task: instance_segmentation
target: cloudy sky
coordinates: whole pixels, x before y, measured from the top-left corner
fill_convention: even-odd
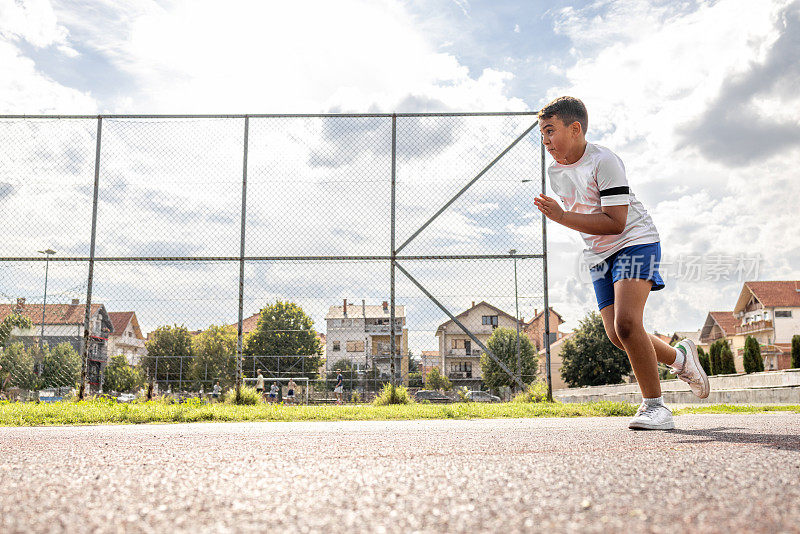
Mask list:
[[[473,111],[531,111],[563,93],[581,97],[590,111],[589,140],[613,148],[625,161],[632,189],[652,214],[661,236],[668,288],[650,297],[645,326],[663,332],[700,328],[709,309],[731,309],[744,279],[800,279],[800,242],[795,220],[800,181],[800,2],[784,0],[661,1],[657,0],[533,1],[471,0],[293,2],[123,1],[0,0],[0,114],[424,112]],[[374,170],[386,168],[387,122],[252,124],[252,184],[248,205],[254,237],[249,254],[384,253],[387,181]],[[238,230],[237,169],[241,169],[241,124],[221,122],[200,134],[194,124],[108,124],[104,130],[104,181],[99,223],[118,238],[98,242],[98,254],[236,255],[239,241],[207,238]],[[14,230],[2,246],[8,256],[30,256],[28,249],[56,241],[63,253],[86,254],[93,157],[93,123],[35,126],[1,122],[0,139],[18,142],[20,153],[50,154],[60,164],[15,182],[8,169],[31,160],[8,147],[0,191],[5,223]],[[400,179],[401,241],[530,124],[526,117],[511,120],[414,122],[407,125]],[[455,205],[410,254],[452,249],[473,252],[537,251],[537,219],[532,201],[535,189],[521,179],[537,179],[535,134],[519,144],[504,166]],[[200,278],[213,287],[214,299],[235,306],[237,266],[214,263],[158,280],[139,263],[120,266],[94,290],[106,302],[138,310],[144,328],[181,319],[180,312],[209,297],[193,296]],[[309,300],[316,322],[341,296],[377,302],[382,295],[348,282],[352,268],[299,264],[288,270],[253,264],[247,274],[253,288],[245,314],[256,311],[263,299],[287,296]],[[592,289],[576,272],[582,243],[576,232],[550,224],[549,228],[551,303],[567,320],[566,331],[595,306]],[[478,295],[508,308],[514,301],[505,263],[418,270],[456,308]],[[398,292],[421,317],[412,349],[430,349],[430,332],[442,318],[403,280]],[[22,294],[37,298],[39,266],[6,265],[2,292],[8,300]],[[536,266],[527,266],[520,275],[521,315],[542,307]],[[61,265],[53,276],[62,295],[81,294],[79,266]],[[383,283],[387,274],[381,265],[359,266],[362,277]],[[193,327],[229,318],[198,310]],[[191,170],[160,169],[174,159],[192,161]],[[163,220],[160,229],[142,226],[154,213]],[[283,143],[280,156],[257,149]],[[37,136],[35,150],[18,139]],[[368,236],[356,230],[372,225],[378,230]],[[281,222],[299,233],[276,232]],[[48,194],[54,207],[42,212]],[[59,135],[73,147],[51,141]],[[57,215],[67,203],[71,215]]]

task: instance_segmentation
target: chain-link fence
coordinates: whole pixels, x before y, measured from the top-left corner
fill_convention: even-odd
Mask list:
[[[386,382],[436,390],[448,381],[455,388],[501,390],[504,386],[519,387],[544,374],[551,335],[547,288],[545,222],[533,205],[533,198],[544,190],[543,157],[535,113],[480,113],[472,114],[172,116],[0,116],[0,212],[7,237],[0,245],[0,379],[4,396],[60,397],[64,388],[76,387],[80,392],[163,392],[212,395],[245,382],[277,390],[280,399],[294,386],[308,390],[310,401],[369,399]]]

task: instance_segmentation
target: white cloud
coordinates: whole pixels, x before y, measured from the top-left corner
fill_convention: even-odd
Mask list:
[[[68,32],[58,21],[49,0],[27,0],[23,1],[3,0],[0,3],[0,34],[3,38],[14,40],[23,39],[33,45],[40,48],[55,44],[66,46]]]
[[[92,113],[97,107],[91,95],[62,85],[40,72],[33,61],[22,53],[20,46],[23,41],[37,48],[53,47],[65,55],[74,57],[78,54],[70,45],[66,28],[58,23],[56,16],[48,0],[32,0],[21,2],[10,0],[0,0],[0,64],[4,68],[0,80],[0,113],[21,114],[66,112],[71,113]]]
[[[109,20],[111,31],[95,17],[83,17],[81,13],[63,8],[58,11],[65,24],[135,81],[140,90],[130,112],[306,112],[383,110],[392,112],[409,95],[425,96],[459,111],[525,109],[523,101],[506,96],[505,86],[512,74],[488,69],[474,79],[452,54],[441,52],[400,2],[389,0],[374,2],[359,0],[269,3],[257,2],[228,2],[223,8],[218,2],[181,0],[165,7],[152,3],[105,5],[104,20]]]

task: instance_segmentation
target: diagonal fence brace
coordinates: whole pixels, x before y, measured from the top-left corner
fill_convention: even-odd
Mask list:
[[[487,172],[515,146],[531,132],[538,125],[538,119],[521,134],[497,156],[479,173],[457,193],[402,244],[394,251],[396,255],[413,240],[428,226],[451,205],[478,180]]]
[[[495,355],[470,331],[448,310],[410,274],[400,265],[396,263],[395,266],[398,269],[413,283],[435,304],[446,314],[453,320],[456,325],[460,328],[493,360],[524,390],[527,385],[514,373]]]

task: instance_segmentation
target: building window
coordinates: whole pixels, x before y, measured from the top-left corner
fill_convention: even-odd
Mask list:
[[[775,311],[775,317],[778,318],[792,318],[792,311],[790,310],[782,310],[780,311]]]
[[[340,342],[338,341],[333,341],[333,346],[332,350],[335,351],[340,351]]]
[[[364,352],[364,341],[346,341],[346,348],[347,352]]]
[[[451,342],[451,348],[454,349],[465,349],[465,340],[463,339],[452,339]]]
[[[498,317],[497,315],[494,315],[490,316],[482,316],[482,325],[491,325],[495,329],[498,325]]]
[[[458,373],[472,373],[472,362],[452,362],[451,365],[451,372]]]

